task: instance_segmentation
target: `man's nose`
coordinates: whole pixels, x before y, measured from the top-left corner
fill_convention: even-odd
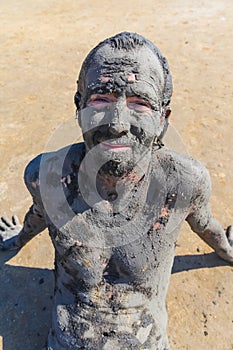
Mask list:
[[[127,108],[125,103],[116,103],[112,111],[112,118],[109,123],[109,130],[113,135],[117,135],[121,133],[123,133],[127,134],[130,130],[129,116],[127,112]]]

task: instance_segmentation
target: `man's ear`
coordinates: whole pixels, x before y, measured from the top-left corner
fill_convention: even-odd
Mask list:
[[[74,102],[76,106],[77,110],[80,110],[81,106],[81,93],[80,95],[79,91],[77,91],[74,96]]]
[[[80,111],[81,107],[81,93],[80,95],[79,91],[77,91],[74,96],[74,102],[76,106],[77,109],[76,110],[77,117],[78,123],[80,127],[81,128],[82,128],[81,121]]]
[[[165,118],[168,118],[170,116],[171,112],[171,107],[170,106],[166,106],[164,109],[164,114]]]
[[[162,107],[160,120],[161,122],[161,124],[168,124],[169,117],[171,113],[171,109],[170,106],[164,106],[166,107]]]
[[[168,119],[169,121],[169,117],[171,113],[171,109],[170,106],[166,106],[163,108],[162,115],[163,125],[163,129],[159,136],[158,135],[158,140],[162,145],[162,140],[168,128],[169,124]]]

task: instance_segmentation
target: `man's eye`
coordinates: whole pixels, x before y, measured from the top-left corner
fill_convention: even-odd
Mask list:
[[[94,96],[88,101],[87,106],[99,107],[103,107],[108,105],[108,104],[112,103],[112,101],[108,96],[104,96],[98,95],[100,96],[95,96],[94,98]]]
[[[149,108],[150,108],[150,105],[147,103],[143,101],[137,101],[134,103],[141,106],[145,106]]]
[[[88,105],[92,105],[103,104],[109,103],[109,101],[107,99],[103,98],[99,98],[91,100],[88,102]]]
[[[152,109],[152,106],[150,104],[145,101],[141,100],[135,100],[133,101],[129,101],[127,104],[130,109],[133,109],[138,112],[147,113],[151,113]]]
[[[106,102],[107,103],[110,101],[106,98],[97,98],[99,99],[95,99],[95,101]]]

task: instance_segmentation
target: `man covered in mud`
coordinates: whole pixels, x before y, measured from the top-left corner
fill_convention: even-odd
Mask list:
[[[55,249],[55,288],[52,325],[49,334],[46,348],[52,350],[75,349],[170,350],[166,332],[167,320],[165,301],[174,255],[176,242],[181,224],[185,219],[194,231],[226,261],[233,263],[233,236],[231,226],[225,231],[212,215],[209,204],[210,190],[209,174],[202,164],[188,156],[178,154],[166,148],[161,141],[167,128],[172,90],[172,82],[167,61],[150,41],[136,34],[121,33],[102,42],[89,53],[81,68],[75,100],[77,115],[83,134],[84,141],[51,153],[42,154],[30,162],[25,171],[25,181],[33,199],[33,204],[26,216],[22,229],[14,216],[12,223],[3,217],[1,225],[1,249],[19,249],[47,226]]]

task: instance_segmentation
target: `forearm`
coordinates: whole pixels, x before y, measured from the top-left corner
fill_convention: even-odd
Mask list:
[[[210,246],[211,246],[220,257],[232,263],[233,263],[233,248],[230,244],[227,238],[225,230],[222,227],[217,220],[213,217],[212,217],[204,231],[200,232],[197,232],[200,237]]]
[[[47,227],[44,217],[41,212],[36,206],[35,204],[30,207],[30,208],[25,217],[23,226],[21,230],[17,236],[15,242],[15,244],[17,248],[21,248],[23,246],[28,242],[34,237],[41,232]]]
[[[215,218],[212,214],[206,216],[206,224],[203,216],[203,220],[198,219],[194,216],[189,217],[187,220],[192,230],[198,234],[209,246],[213,248],[218,255],[225,260],[229,261],[229,262],[233,263],[233,248],[230,244],[225,231],[220,224]]]

